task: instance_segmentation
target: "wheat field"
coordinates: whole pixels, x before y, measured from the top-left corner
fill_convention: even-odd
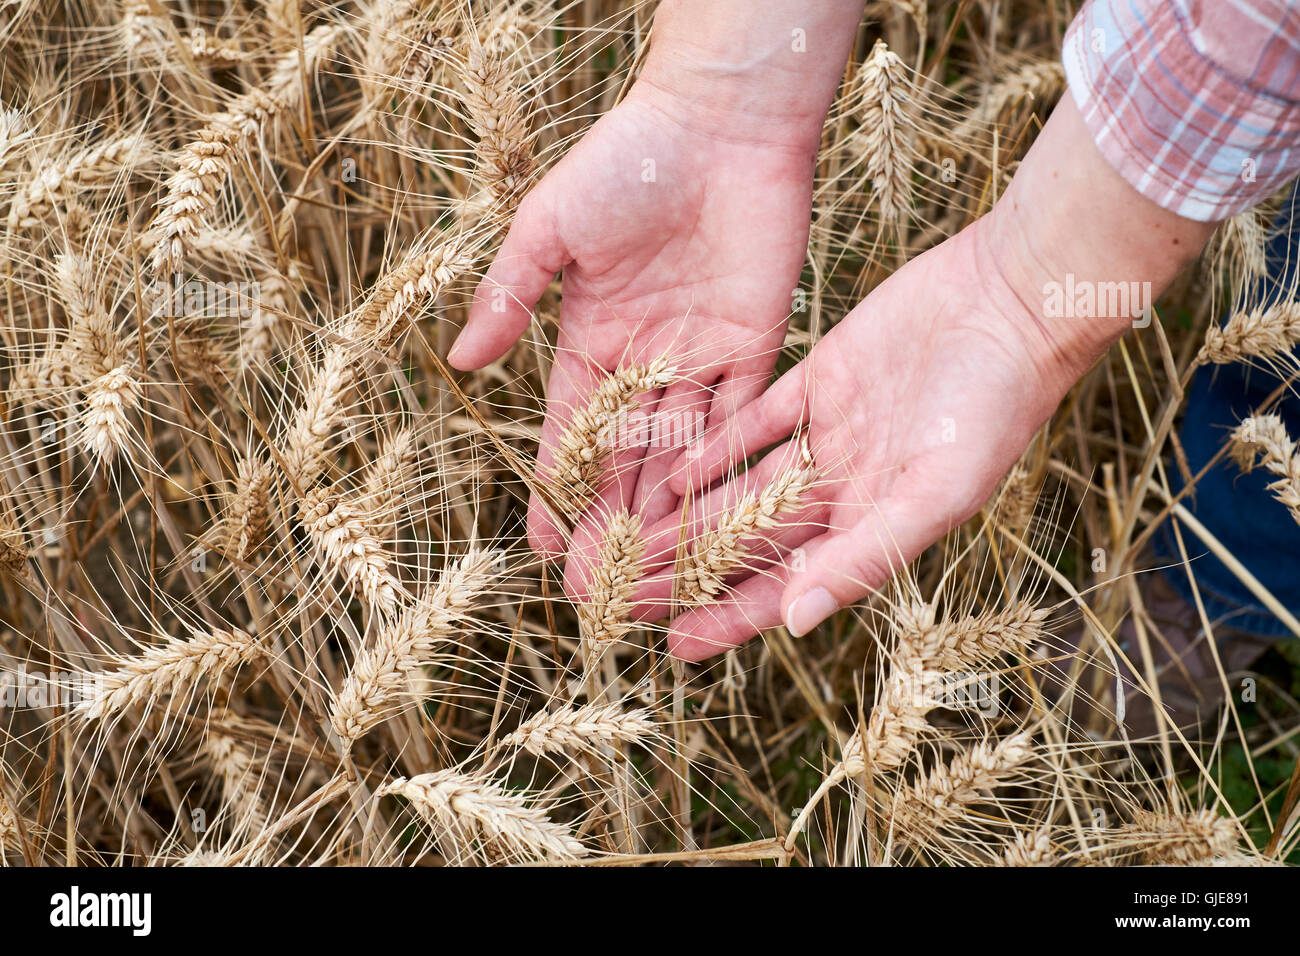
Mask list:
[[[470,374],[444,360],[519,203],[586,131],[624,97],[653,41],[654,3],[638,0],[18,1],[0,8],[0,265],[0,691],[0,862],[12,865],[409,865],[755,863],[774,865],[1278,865],[1291,855],[1300,706],[1280,677],[1245,703],[1230,673],[1228,707],[1190,735],[1163,723],[1151,739],[1132,740],[1105,723],[1119,655],[1148,661],[1150,648],[1116,646],[1118,622],[1142,611],[1135,578],[1155,530],[1186,510],[1170,489],[1174,427],[1194,368],[1240,362],[1290,371],[1300,310],[1250,302],[1270,217],[1251,211],[1225,224],[1201,263],[1165,294],[1152,327],[1131,333],[1079,382],[983,511],[898,572],[890,586],[796,641],[783,628],[696,666],[668,654],[664,622],[632,615],[639,587],[658,575],[676,608],[723,601],[736,571],[763,561],[756,536],[792,521],[823,476],[805,453],[728,505],[714,527],[685,529],[672,561],[653,561],[639,514],[608,515],[590,589],[580,596],[528,545],[524,512],[535,494],[566,524],[589,509],[612,463],[603,427],[691,370],[668,358],[622,363],[568,412],[551,461],[537,461],[562,299],[558,276],[506,357]],[[779,361],[786,369],[891,271],[982,215],[1005,186],[1065,84],[1057,52],[1074,3],[896,0],[869,4],[821,141],[807,258]],[[1278,521],[1300,512],[1300,454],[1279,418],[1260,408],[1222,453],[1273,475]]]

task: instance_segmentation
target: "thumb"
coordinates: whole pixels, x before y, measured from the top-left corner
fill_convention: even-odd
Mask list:
[[[944,526],[935,521],[935,514],[910,502],[893,500],[883,503],[846,530],[825,533],[803,547],[803,569],[791,573],[781,598],[782,617],[791,635],[797,637],[807,633],[837,610],[855,603],[881,587],[944,532]]]
[[[531,320],[533,309],[554,276],[568,262],[558,238],[552,209],[541,193],[533,193],[521,203],[508,233],[485,276],[476,288],[467,323],[448,352],[448,362],[460,370],[477,369],[499,358],[520,338]]]

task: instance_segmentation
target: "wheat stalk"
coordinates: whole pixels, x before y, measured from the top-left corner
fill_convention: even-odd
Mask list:
[[[1207,330],[1205,342],[1198,354],[1197,361],[1201,364],[1225,364],[1255,358],[1267,361],[1288,356],[1300,341],[1300,302],[1286,300],[1268,306],[1235,312],[1226,323],[1213,325]]]
[[[270,491],[273,474],[271,465],[262,459],[245,457],[237,461],[235,483],[226,511],[218,527],[221,548],[227,554],[239,560],[247,560],[266,538],[269,523]]]
[[[129,416],[139,408],[142,394],[141,386],[126,366],[119,366],[96,379],[86,388],[86,407],[81,416],[79,444],[94,455],[100,462],[107,463],[126,447],[131,434]]]
[[[31,576],[28,563],[30,555],[26,535],[15,520],[7,511],[0,509],[0,570],[16,580],[29,580]]]
[[[26,186],[12,198],[7,220],[10,231],[29,229],[42,223],[56,205],[70,202],[84,189],[113,179],[126,170],[131,170],[152,156],[152,150],[147,141],[137,134],[128,134],[79,150],[60,163],[44,165],[36,171]]]
[[[240,831],[256,831],[265,825],[269,818],[269,808],[260,791],[262,773],[258,766],[255,753],[240,737],[229,732],[228,725],[233,722],[231,713],[223,712],[209,718],[200,750],[221,781],[223,801],[234,816],[235,828]]]
[[[540,711],[521,724],[518,729],[501,740],[500,746],[521,749],[535,756],[563,753],[597,752],[598,746],[619,743],[633,744],[655,735],[657,728],[650,710],[642,707],[626,712],[619,703],[593,703],[580,706],[569,706],[557,711]]]
[[[786,468],[759,491],[748,493],[720,516],[716,525],[699,535],[677,572],[677,600],[685,604],[697,604],[715,599],[723,589],[726,576],[744,563],[750,552],[744,541],[778,526],[782,517],[798,510],[807,504],[806,497],[817,476],[807,447],[803,447],[801,464]]]
[[[866,175],[871,179],[883,222],[896,222],[906,216],[911,209],[911,180],[914,157],[915,124],[910,115],[910,103],[913,91],[908,69],[901,59],[881,39],[877,41],[858,74],[857,83],[862,92],[860,111],[862,125],[853,135],[854,151],[864,157]]]
[[[1233,434],[1233,457],[1243,471],[1249,473],[1258,463],[1278,478],[1267,485],[1267,490],[1288,509],[1295,520],[1300,524],[1300,459],[1295,442],[1288,435],[1285,424],[1279,416],[1270,414],[1243,419]]]
[[[1214,810],[1199,810],[1186,813],[1156,813],[1140,809],[1133,822],[1121,828],[1121,833],[1139,848],[1146,863],[1155,865],[1198,866],[1210,865],[1218,860],[1238,853],[1238,831],[1235,821],[1219,816]]]
[[[360,499],[368,515],[368,522],[379,539],[384,542],[393,538],[400,518],[407,505],[407,497],[417,477],[416,459],[417,449],[414,433],[408,429],[401,429],[384,440],[377,458],[367,466],[362,477]]]
[[[1057,862],[1057,854],[1051,843],[1051,829],[1048,825],[1025,831],[1019,832],[1006,847],[1002,855],[1002,865],[1010,867],[1043,867],[1054,866]]]
[[[465,555],[447,569],[436,584],[415,604],[404,609],[396,621],[381,630],[373,643],[358,654],[331,707],[330,722],[345,743],[351,744],[389,716],[388,709],[405,693],[408,676],[429,661],[438,648],[453,641],[458,628],[466,623],[468,615],[492,579],[492,553],[476,549]]]
[[[958,823],[965,817],[967,807],[988,791],[1006,784],[1012,773],[1034,758],[1034,748],[1030,735],[1020,733],[994,743],[983,741],[958,754],[948,762],[919,775],[910,786],[901,791],[894,806],[892,820],[901,838],[910,843],[922,843],[933,832]]]
[[[1051,613],[1026,601],[1020,601],[1008,608],[954,620],[936,621],[934,605],[915,605],[899,617],[904,623],[903,639],[915,647],[926,667],[933,670],[953,672],[981,666],[1005,653],[1023,655],[1030,645],[1044,636],[1043,625]]]
[[[558,438],[553,461],[543,474],[569,518],[575,519],[595,500],[610,452],[608,430],[617,427],[619,420],[639,407],[638,396],[668,386],[677,379],[677,371],[664,357],[648,363],[629,366],[610,374],[595,388],[586,406],[576,411],[573,418]]]
[[[281,441],[281,459],[287,472],[300,488],[308,488],[321,476],[330,444],[337,436],[344,423],[352,390],[358,381],[358,373],[353,354],[344,346],[334,345],[327,348],[319,365],[314,366],[304,400],[295,412],[294,417]]]
[[[361,595],[371,607],[390,615],[395,609],[404,590],[400,581],[391,570],[392,558],[368,525],[366,508],[349,501],[330,489],[319,487],[307,492],[300,501],[298,511],[299,520],[315,548],[322,565],[341,577],[351,590]]]
[[[225,674],[265,655],[262,640],[238,629],[195,632],[188,641],[169,637],[161,644],[150,647],[138,656],[119,659],[115,670],[89,675],[90,694],[77,704],[76,711],[84,720],[95,721],[110,718],[136,705],[153,706],[204,680],[216,685]]]
[[[582,635],[587,641],[598,644],[619,640],[634,626],[626,620],[631,609],[630,599],[642,572],[641,563],[648,545],[641,536],[642,518],[622,508],[607,524],[602,533],[601,546],[592,570],[585,601],[577,608]]]
[[[342,35],[339,27],[324,25],[314,28],[303,40],[302,49],[283,53],[273,68],[264,90],[256,87],[239,96],[226,110],[212,117],[194,140],[182,147],[176,157],[177,170],[166,183],[166,191],[150,229],[151,263],[155,275],[168,276],[180,274],[194,238],[203,228],[203,220],[213,211],[236,162],[239,151],[262,132],[269,119],[298,107],[304,96],[300,70],[310,76],[330,54]]]
[[[528,803],[524,796],[504,791],[499,783],[483,774],[462,774],[449,769],[407,778],[395,779],[376,790],[376,798],[392,794],[403,796],[431,829],[434,841],[444,854],[458,862],[482,860],[569,862],[585,856],[587,851],[567,827],[552,821],[544,811]]]

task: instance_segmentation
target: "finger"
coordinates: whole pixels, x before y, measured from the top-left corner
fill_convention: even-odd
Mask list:
[[[726,575],[722,592],[713,600],[706,599],[684,606],[676,593],[677,567],[672,562],[644,576],[629,601],[633,605],[628,619],[642,622],[657,621],[673,615],[687,613],[690,607],[718,607],[730,602],[753,578],[784,574],[783,564],[791,553],[809,540],[818,536],[825,528],[824,519],[817,508],[800,515],[792,516],[791,522],[769,532],[767,537],[755,540],[753,545],[746,548],[746,552],[732,573]],[[775,604],[779,613],[779,600]]]
[[[676,508],[680,498],[667,484],[672,465],[688,444],[702,436],[713,396],[709,384],[684,379],[667,389],[657,407],[644,438],[646,449],[631,506],[647,525],[657,522]]]
[[[748,494],[758,494],[780,471],[802,462],[801,449],[794,443],[784,444],[734,480],[698,498],[645,531],[644,538],[645,550],[639,562],[640,582],[632,598],[634,620],[657,620],[670,613],[679,561],[686,558],[707,528],[713,527]],[[740,538],[737,567],[728,580],[741,580],[784,547],[793,546],[826,530],[825,488],[815,485],[800,508],[780,517],[777,526]],[[565,575],[565,591],[576,600],[588,599],[593,570],[600,561],[600,536],[592,530],[575,537]]]
[[[950,525],[946,516],[913,501],[895,498],[886,500],[846,530],[827,532],[804,546],[804,570],[792,575],[781,596],[782,618],[791,634],[796,637],[805,634],[836,611],[857,602],[883,585],[900,569],[943,534]]]
[[[772,369],[767,363],[760,368],[745,370],[738,369],[725,376],[715,387],[713,402],[709,412],[708,428],[717,428],[734,416],[743,408],[760,397],[767,386],[771,383]]]
[[[728,601],[693,609],[677,617],[672,623],[667,640],[669,652],[676,658],[690,662],[697,662],[739,646],[761,631],[781,625],[780,601],[784,585],[784,574],[762,573],[749,578],[733,590]]]
[[[669,485],[674,492],[684,495],[692,490],[705,487],[729,468],[765,447],[789,435],[807,420],[806,388],[811,370],[808,359],[782,377],[758,398],[737,411],[697,445],[690,448],[674,463]]]
[[[479,368],[499,358],[518,340],[528,326],[534,307],[553,278],[567,263],[568,257],[556,234],[554,217],[541,193],[534,193],[522,201],[509,231],[485,276],[476,289],[466,325],[449,350],[448,361],[461,371]]]

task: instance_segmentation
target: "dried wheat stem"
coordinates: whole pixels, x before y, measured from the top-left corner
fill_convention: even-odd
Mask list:
[[[129,416],[139,408],[142,394],[141,386],[126,366],[120,366],[97,378],[86,387],[86,409],[82,412],[79,444],[93,454],[102,463],[109,463],[118,452],[125,449],[131,436]]]
[[[1201,364],[1224,364],[1256,358],[1267,361],[1288,356],[1300,341],[1300,302],[1287,300],[1272,305],[1234,313],[1226,323],[1212,325],[1207,332],[1205,342],[1198,354],[1197,361]]]
[[[385,614],[394,612],[404,587],[391,570],[392,558],[368,526],[365,508],[347,500],[324,486],[307,491],[299,503],[299,520],[315,548],[322,565],[338,575],[373,608]]]
[[[806,497],[816,478],[816,471],[806,448],[802,449],[803,460],[799,465],[786,468],[758,492],[749,492],[719,517],[716,526],[705,530],[693,543],[692,548],[678,570],[676,599],[685,605],[712,601],[722,592],[727,575],[742,565],[750,554],[746,540],[778,526],[782,517],[798,510],[807,504]]]
[[[150,232],[152,244],[151,263],[155,275],[170,276],[181,273],[193,239],[204,227],[203,221],[214,209],[236,162],[239,151],[263,131],[267,122],[278,114],[298,108],[304,97],[300,70],[310,76],[330,54],[342,34],[338,27],[323,24],[306,35],[301,50],[286,51],[274,65],[265,89],[254,88],[239,96],[226,110],[211,117],[196,139],[179,150],[176,171],[169,179]]]
[[[630,599],[642,572],[640,563],[645,554],[647,544],[641,536],[642,518],[622,508],[605,526],[600,547],[589,583],[587,598],[578,608],[581,633],[586,641],[598,644],[620,640],[634,625],[626,621],[631,608]]]
[[[134,657],[120,659],[116,670],[90,675],[91,694],[77,704],[77,714],[88,720],[101,720],[115,716],[138,704],[153,705],[192,687],[203,679],[214,685],[227,673],[263,656],[265,652],[263,641],[239,629],[196,632],[189,641],[170,638]]]
[[[520,725],[518,729],[501,740],[501,746],[518,748],[536,756],[561,753],[595,752],[600,744],[637,743],[658,733],[650,709],[642,708],[626,711],[617,703],[565,707],[558,711],[540,711]]]
[[[477,550],[465,555],[447,569],[436,584],[417,602],[403,611],[396,621],[380,630],[373,643],[359,653],[331,708],[331,724],[345,743],[350,744],[390,716],[392,707],[405,695],[408,676],[429,661],[439,648],[455,640],[457,632],[493,578],[492,552]]]
[[[483,774],[461,774],[449,769],[395,780],[376,790],[376,797],[395,794],[406,798],[419,816],[430,826],[435,844],[446,857],[456,862],[536,861],[566,862],[584,857],[587,851],[566,826],[552,821],[542,809],[532,805],[521,794],[504,791],[499,783]]]
[[[864,157],[866,174],[871,180],[877,199],[882,221],[895,222],[906,216],[911,206],[911,180],[914,157],[915,124],[910,115],[913,88],[907,65],[879,39],[859,72],[858,83],[863,93],[860,111],[862,125],[854,135],[856,148]]]
[[[596,387],[586,407],[578,410],[557,441],[554,459],[543,475],[556,493],[567,516],[572,520],[582,513],[596,497],[610,451],[610,430],[617,427],[620,419],[639,407],[638,397],[647,392],[667,387],[677,379],[677,372],[665,358],[659,358],[648,364],[640,364],[621,369],[611,374]]]
[[[85,188],[109,181],[138,165],[152,155],[152,150],[140,135],[127,134],[76,152],[62,162],[45,165],[36,172],[26,186],[13,197],[8,215],[8,227],[13,231],[31,228],[40,224],[56,205],[70,202]]]
[[[1051,826],[1042,826],[1031,830],[1018,833],[1006,847],[1002,855],[1002,864],[1009,867],[1044,867],[1056,865],[1057,855],[1051,843]]]
[[[1300,524],[1300,454],[1294,441],[1289,437],[1285,425],[1279,416],[1271,414],[1244,419],[1233,434],[1232,456],[1244,472],[1250,472],[1258,463],[1278,478],[1266,487],[1279,502],[1288,508],[1293,518]]]
[[[1175,814],[1138,811],[1133,822],[1120,829],[1121,833],[1141,849],[1145,863],[1185,866],[1209,865],[1238,851],[1239,832],[1234,821],[1220,816],[1212,810],[1198,810],[1192,812]]]
[[[979,800],[985,792],[1006,784],[1013,773],[1034,757],[1032,738],[1027,734],[1017,734],[993,744],[981,742],[958,754],[948,763],[921,774],[899,794],[893,810],[893,823],[900,837],[910,843],[923,843],[928,834],[959,822],[965,815],[967,806]]]

